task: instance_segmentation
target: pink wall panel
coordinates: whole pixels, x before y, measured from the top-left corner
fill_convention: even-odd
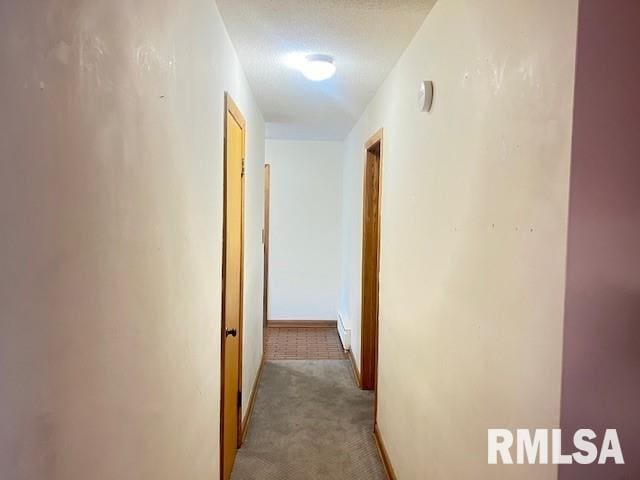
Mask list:
[[[560,467],[560,480],[631,480],[640,478],[640,0],[581,0],[579,13],[570,204],[561,422],[565,439],[571,442],[571,437],[577,428],[593,428],[601,439],[605,428],[618,428],[626,465],[573,465]]]

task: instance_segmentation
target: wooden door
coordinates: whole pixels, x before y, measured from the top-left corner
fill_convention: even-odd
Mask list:
[[[264,271],[263,294],[263,324],[266,328],[268,319],[268,289],[269,267],[269,235],[270,213],[270,165],[268,164],[264,166],[264,222],[263,237],[264,259]]]
[[[244,162],[245,121],[228,94],[226,98],[225,127],[224,187],[223,265],[222,330],[222,387],[221,410],[221,476],[223,480],[229,479],[240,440],[241,404],[242,338],[243,270]]]
[[[365,145],[365,164],[363,198],[363,233],[362,256],[362,297],[361,320],[361,387],[366,390],[376,389],[378,352],[379,268],[380,222],[380,180],[382,145],[382,131],[378,131]]]

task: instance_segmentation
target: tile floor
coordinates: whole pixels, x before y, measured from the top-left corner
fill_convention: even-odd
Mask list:
[[[265,360],[343,360],[347,358],[338,336],[337,331],[334,327],[267,327],[265,331]]]

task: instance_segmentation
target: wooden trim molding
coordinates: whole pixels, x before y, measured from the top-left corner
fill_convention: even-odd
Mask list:
[[[383,129],[381,128],[370,137],[365,144],[365,153],[363,175],[362,247],[361,280],[360,385],[363,390],[375,390],[377,381],[377,368],[379,325],[379,292],[381,217],[382,175],[383,149]]]
[[[264,353],[254,382],[249,401],[247,410],[243,419],[242,424],[242,428],[240,438],[240,444],[244,443],[245,439],[248,429],[249,423],[252,417],[253,412],[257,395],[257,391],[259,387],[265,361],[264,360]]]
[[[348,355],[352,369],[353,374],[358,388],[361,388],[361,379],[360,374],[358,370],[357,364],[354,357],[353,353],[351,349],[348,350]]]
[[[396,476],[383,441],[378,427],[377,423],[375,423],[373,433],[378,451],[381,457],[385,471],[388,480],[397,480],[397,476]]]
[[[268,286],[269,282],[269,255],[270,251],[269,247],[270,233],[270,192],[271,164],[265,164],[263,172],[264,174],[264,191],[263,232],[262,242],[263,244],[263,326],[266,327],[267,325],[269,306],[269,290]]]
[[[225,92],[225,112],[229,112],[236,120],[244,131],[246,128],[246,121],[238,106],[232,98],[229,92]]]
[[[267,327],[278,328],[286,327],[295,328],[325,328],[329,327],[333,328],[337,328],[337,320],[267,320]]]
[[[383,136],[383,128],[381,128],[378,130],[366,141],[365,146],[365,150],[369,150],[375,145],[378,143],[382,144]]]

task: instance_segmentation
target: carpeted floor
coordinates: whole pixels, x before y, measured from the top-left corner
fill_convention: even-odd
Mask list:
[[[271,361],[265,363],[253,413],[245,443],[238,452],[231,480],[382,480],[386,479],[372,433],[373,415],[373,393],[359,390],[354,382],[349,361],[341,360],[295,360],[291,361]]]

